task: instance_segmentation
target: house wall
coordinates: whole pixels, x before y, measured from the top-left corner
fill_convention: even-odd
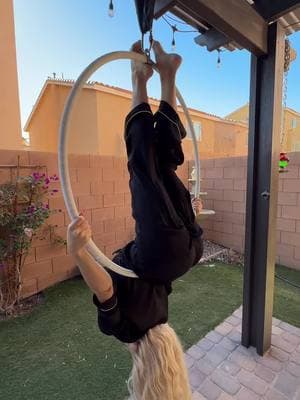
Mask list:
[[[300,113],[288,108],[285,108],[283,120],[283,124],[284,128],[281,134],[281,151],[288,152],[295,152],[300,151]],[[235,111],[227,116],[227,118],[237,121],[244,122],[248,123],[249,117],[249,106],[247,103],[246,105]],[[240,135],[239,138],[241,139],[243,135]],[[244,154],[247,154],[247,146],[246,151]],[[243,155],[242,151],[240,155]]]
[[[21,127],[19,102],[17,68],[15,38],[13,7],[13,0],[2,0],[0,3],[0,55],[1,64],[0,85],[0,119],[1,123],[0,142],[0,149],[18,149],[22,147]]]
[[[131,92],[96,84],[96,85],[85,88],[79,98],[77,107],[74,111],[71,124],[70,151],[80,154],[97,154],[120,157],[125,156],[126,152],[123,137],[124,121],[131,108]],[[67,96],[71,89],[71,85],[55,81],[49,81],[32,115],[28,128],[30,134],[31,150],[57,152],[59,124]],[[246,154],[244,143],[247,132],[247,126],[228,121],[223,121],[219,118],[193,110],[189,110],[193,123],[201,122],[202,134],[198,144],[198,150],[202,158],[209,158],[230,155],[242,155]],[[183,143],[186,159],[193,159],[193,148],[191,139],[187,138]],[[150,99],[152,110],[156,112],[159,104],[156,100]],[[182,110],[179,106],[178,112],[183,123],[187,128],[187,123]]]
[[[49,85],[40,100],[39,104],[38,111],[33,114],[30,129],[30,149],[41,151],[56,152],[58,147],[59,135],[59,128],[65,103],[70,91],[70,87],[66,86]],[[81,94],[75,105],[70,122],[70,139],[69,150],[74,153],[89,154],[97,154],[99,150],[100,134],[97,122],[98,120],[97,97],[95,92],[87,89],[83,89]]]

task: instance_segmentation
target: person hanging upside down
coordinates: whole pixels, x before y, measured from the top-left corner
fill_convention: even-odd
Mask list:
[[[70,253],[74,256],[84,279],[94,294],[93,300],[98,312],[98,324],[101,331],[105,334],[114,336],[121,341],[127,344],[133,359],[133,367],[129,387],[133,400],[190,400],[191,397],[182,349],[175,333],[168,323],[168,297],[172,290],[172,282],[183,275],[200,260],[203,252],[202,230],[196,222],[190,194],[176,174],[176,168],[185,161],[180,141],[187,135],[176,111],[176,100],[175,77],[181,62],[180,55],[165,53],[158,41],[153,46],[157,68],[160,75],[162,93],[160,107],[154,116],[148,103],[147,90],[147,83],[153,72],[152,65],[132,62],[133,106],[125,121],[125,138],[130,178],[129,184],[132,197],[132,213],[136,226],[136,237],[115,255],[113,261],[121,266],[132,270],[138,275],[137,279],[125,277],[100,267],[85,250],[85,246],[91,237],[91,228],[82,215],[68,226],[68,244]],[[137,41],[131,49],[136,52],[142,52],[141,43]],[[201,211],[201,201],[195,201],[194,206],[197,214]]]

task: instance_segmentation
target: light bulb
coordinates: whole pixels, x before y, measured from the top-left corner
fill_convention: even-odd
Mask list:
[[[172,46],[171,47],[172,51],[175,51],[176,50],[176,46],[175,39],[173,39],[172,42]]]
[[[114,17],[115,13],[114,10],[113,1],[111,0],[109,6],[109,8],[108,13],[109,17]]]

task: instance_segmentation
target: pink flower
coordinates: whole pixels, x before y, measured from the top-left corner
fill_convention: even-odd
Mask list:
[[[31,228],[24,228],[24,232],[27,237],[31,239],[33,234],[33,229]]]

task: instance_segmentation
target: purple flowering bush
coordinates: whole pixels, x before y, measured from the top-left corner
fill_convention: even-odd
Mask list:
[[[20,296],[21,288],[21,274],[23,265],[32,243],[32,241],[51,214],[57,210],[51,211],[48,204],[48,197],[59,191],[56,189],[51,189],[51,183],[59,180],[58,175],[48,176],[44,173],[35,172],[30,175],[23,177],[17,176],[15,182],[7,183],[0,185],[0,311],[8,313],[12,311]]]

